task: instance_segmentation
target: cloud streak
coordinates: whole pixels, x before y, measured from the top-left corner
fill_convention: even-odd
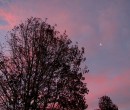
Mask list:
[[[129,78],[130,70],[128,70],[118,75],[116,75],[112,77],[113,76],[109,75],[109,72],[108,71],[104,72],[103,73],[98,75],[92,74],[88,74],[86,77],[86,82],[88,83],[88,87],[90,90],[90,94],[87,96],[86,96],[88,100],[88,104],[89,102],[91,106],[94,101],[95,103],[95,104],[89,108],[93,109],[96,107],[94,105],[97,105],[98,101],[98,97],[99,98],[104,95],[108,95],[108,96],[112,97],[113,101],[120,107],[118,108],[122,108],[126,105],[129,105],[130,99],[130,98],[127,97],[130,95],[130,90],[129,86],[130,82]],[[120,100],[115,100],[118,99]],[[124,101],[121,100],[123,99]]]

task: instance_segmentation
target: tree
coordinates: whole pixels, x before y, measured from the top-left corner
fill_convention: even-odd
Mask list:
[[[106,96],[102,96],[99,100],[99,108],[102,110],[118,110],[118,107],[114,104],[113,103],[111,99],[109,98],[111,97]]]
[[[83,74],[89,71],[87,68],[81,69],[81,63],[85,61],[84,54],[84,48],[79,49],[77,44],[72,46],[72,41],[67,37],[66,33],[60,34],[57,30],[56,32],[55,26],[51,26],[47,23],[39,18],[32,18],[34,17],[28,19],[23,23],[19,25],[14,27],[9,33],[7,37],[8,37],[9,50],[8,55],[1,51],[0,56],[0,105],[2,110],[83,110],[87,108],[87,105],[85,100],[85,96],[88,92],[86,85],[83,81],[84,79]]]

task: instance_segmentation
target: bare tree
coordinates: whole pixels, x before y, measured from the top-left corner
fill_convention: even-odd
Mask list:
[[[102,96],[99,100],[99,106],[100,110],[118,110],[118,107],[114,104],[113,103],[111,99],[109,98],[111,97],[106,96]]]
[[[88,90],[85,83],[83,81],[84,79],[83,74],[89,71],[87,68],[81,69],[81,63],[86,60],[83,55],[84,53],[84,48],[79,49],[77,44],[72,46],[72,43],[65,33],[61,35],[58,31],[55,30],[55,27],[51,26],[44,21],[39,18],[32,18],[34,17],[28,19],[23,23],[17,26],[15,26],[13,30],[9,32],[8,37],[9,38],[8,42],[10,48],[8,54],[8,58],[1,50],[0,57],[0,102],[1,110],[83,110],[87,108],[87,105],[85,101],[85,94],[88,93]]]

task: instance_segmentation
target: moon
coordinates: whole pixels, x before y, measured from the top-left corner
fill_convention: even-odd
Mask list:
[[[98,45],[102,46],[104,44],[101,43]]]

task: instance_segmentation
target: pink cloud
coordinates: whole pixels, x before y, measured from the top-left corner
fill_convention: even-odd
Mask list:
[[[57,30],[58,30],[62,33],[66,30],[69,37],[73,37],[77,36],[81,37],[83,35],[93,35],[94,31],[91,25],[86,21],[84,26],[84,22],[76,20],[75,20],[77,16],[73,14],[73,11],[71,11],[66,8],[60,8],[57,6],[53,7],[54,3],[56,6],[58,1],[52,2],[52,4],[47,2],[47,4],[45,1],[45,3],[41,1],[34,3],[30,3],[32,2],[28,1],[25,3],[16,1],[16,2],[11,3],[8,7],[9,7],[9,10],[7,11],[1,9],[2,13],[3,13],[2,16],[8,21],[11,26],[11,28],[16,25],[20,23],[22,19],[22,21],[27,20],[25,19],[32,16],[35,17],[39,17],[43,19],[47,17],[48,18],[47,22],[48,22],[52,25],[57,24]],[[78,35],[79,32],[82,35]]]
[[[16,23],[16,17],[11,13],[3,9],[0,9],[0,15],[1,13],[0,17],[1,17],[10,24],[4,26],[0,26],[0,29],[4,30],[2,29],[6,30],[11,29]]]
[[[107,95],[111,97],[111,99],[115,99],[114,101],[114,103],[120,108],[118,109],[122,109],[125,105],[129,105],[129,102],[126,103],[125,100],[127,99],[124,99],[124,102],[121,102],[117,100],[120,99],[122,99],[122,97],[127,98],[125,97],[130,97],[130,84],[129,86],[130,82],[129,78],[130,74],[130,70],[126,70],[128,71],[121,72],[123,73],[112,77],[111,75],[111,78],[107,71],[102,73],[103,74],[88,74],[86,75],[86,79],[87,85],[90,91],[88,95],[86,96],[87,102],[88,103],[90,108],[88,109],[93,108],[94,110],[95,106],[97,109],[98,105],[98,98],[99,98],[104,95]],[[117,101],[116,103],[115,100]],[[119,98],[117,99],[115,98]]]

